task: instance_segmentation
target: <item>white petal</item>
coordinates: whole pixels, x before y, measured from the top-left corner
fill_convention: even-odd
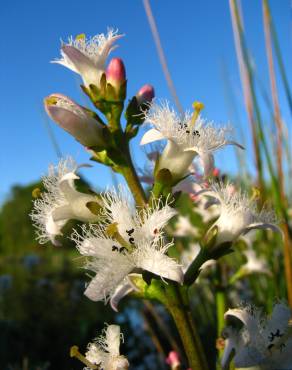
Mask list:
[[[135,289],[132,283],[127,279],[127,280],[118,286],[112,296],[111,295],[110,304],[111,306],[114,311],[118,312],[118,305],[121,299],[123,298],[132,292],[136,290]]]
[[[245,148],[240,144],[234,141],[227,141],[225,145],[234,145],[238,147],[243,150],[245,150]]]
[[[235,343],[234,338],[230,337],[230,338],[225,339],[225,345],[223,355],[221,361],[221,365],[223,370],[228,369],[231,361],[234,354],[233,352],[235,349]]]
[[[166,205],[161,209],[156,210],[152,213],[144,214],[142,218],[142,225],[139,231],[140,238],[143,240],[143,238],[150,240],[151,240],[159,235],[160,230],[162,230],[169,220],[177,214],[177,211],[173,208],[167,205]]]
[[[120,333],[120,327],[117,325],[109,325],[106,330],[106,341],[108,352],[113,356],[117,356],[119,355],[120,339],[121,338]]]
[[[269,223],[255,223],[250,225],[244,229],[243,234],[245,234],[250,231],[256,229],[269,229],[275,232],[282,234],[282,231],[277,225]]]
[[[65,224],[67,220],[56,222],[53,219],[52,215],[50,215],[47,220],[46,225],[45,224],[46,231],[51,241],[54,245],[58,246],[61,244],[54,238],[58,235],[62,235],[61,229]]]
[[[124,255],[116,251],[114,252],[103,243],[95,243],[96,252],[95,254],[96,258],[91,261],[89,261],[86,267],[89,270],[96,272],[96,275],[88,285],[84,294],[90,299],[94,301],[106,300],[114,293],[116,289],[133,269],[135,266],[133,262],[130,258],[130,256]]]
[[[95,84],[93,85],[99,86],[101,74],[104,71],[100,71],[90,59],[79,50],[73,46],[67,45],[62,46],[62,54],[65,55],[67,60],[69,60],[70,64],[68,67],[73,70],[75,69],[82,77],[86,85]],[[64,63],[60,63],[66,66],[68,66]]]
[[[142,247],[140,246],[136,251],[136,262],[137,266],[147,271],[149,271],[161,277],[176,281],[182,284],[183,278],[183,273],[182,269],[175,260],[165,255],[162,251],[158,250],[153,247],[145,247],[147,246]]]
[[[230,309],[224,314],[224,318],[227,319],[229,315],[235,317],[239,320],[244,324],[249,334],[252,335],[253,333],[257,333],[259,324],[259,319],[257,315],[254,315],[249,312],[249,310],[236,308],[237,309]]]
[[[87,360],[96,365],[103,363],[105,355],[105,354],[99,346],[94,343],[90,343],[88,346],[88,350],[85,355]]]
[[[144,134],[141,140],[140,145],[144,145],[155,141],[165,139],[165,138],[161,132],[155,129],[150,129]]]
[[[68,205],[63,205],[65,206],[56,207],[52,212],[52,218],[54,222],[65,220],[68,220],[74,218],[74,214],[73,214],[70,206]]]

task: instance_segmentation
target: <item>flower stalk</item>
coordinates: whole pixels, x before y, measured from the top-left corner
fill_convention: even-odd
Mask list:
[[[168,284],[166,287],[166,294],[167,300],[166,307],[173,318],[183,343],[186,355],[188,359],[189,365],[192,370],[206,370],[208,369],[206,361],[203,357],[203,353],[201,347],[200,340],[196,331],[195,323],[194,324],[190,314],[187,310],[189,306],[187,301],[185,306],[178,287],[178,286],[174,284]]]

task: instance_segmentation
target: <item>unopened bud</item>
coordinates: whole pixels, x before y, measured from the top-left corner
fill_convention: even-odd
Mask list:
[[[147,84],[143,86],[142,86],[136,95],[138,105],[140,105],[144,103],[150,103],[153,99],[155,95],[155,93],[154,89],[152,85]]]
[[[126,78],[126,73],[124,64],[121,58],[112,58],[108,66],[106,71],[106,75],[107,83],[111,84],[115,88],[119,89],[121,85],[125,82]]]
[[[166,360],[166,363],[170,366],[172,370],[176,370],[179,369],[181,364],[180,361],[178,353],[175,351],[171,351],[168,356]]]
[[[219,177],[220,173],[220,170],[218,168],[214,168],[213,171],[213,173],[212,173],[214,177]]]

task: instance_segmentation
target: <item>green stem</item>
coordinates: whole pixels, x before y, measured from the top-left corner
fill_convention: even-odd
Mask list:
[[[124,177],[133,195],[137,205],[141,207],[145,206],[146,202],[147,204],[147,199],[143,188],[140,182],[133,163],[131,157],[128,143],[127,142],[126,150],[126,154],[128,166],[124,166],[121,170]]]
[[[225,325],[224,316],[226,309],[225,290],[220,288],[216,290],[216,301],[217,321],[217,338],[220,338],[222,334],[222,331]],[[219,359],[221,359],[223,353],[223,349],[219,349]]]
[[[209,259],[210,259],[210,256],[206,248],[201,248],[200,252],[191,264],[188,269],[186,273],[185,272],[184,283],[186,285],[192,285],[195,281],[199,275],[200,271],[200,268],[203,264],[205,262]]]
[[[179,292],[178,287],[171,283],[169,283],[166,287],[167,304],[166,306],[174,320],[179,333],[182,340],[186,355],[188,359],[189,365],[192,370],[207,370],[207,366],[202,357],[203,352],[199,346],[200,341],[197,333],[196,328],[194,323],[190,321],[191,317],[188,314],[186,310],[182,299]]]

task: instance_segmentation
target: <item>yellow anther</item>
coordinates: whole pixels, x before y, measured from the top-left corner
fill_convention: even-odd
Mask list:
[[[36,188],[34,189],[33,189],[32,193],[32,197],[35,198],[39,198],[41,194],[41,192],[40,188]]]
[[[76,346],[72,346],[70,349],[70,357],[76,357],[80,354],[78,346],[74,345]]]
[[[82,355],[79,351],[79,350],[78,346],[75,345],[70,348],[70,357],[74,357],[76,358],[84,364],[91,369],[98,369],[98,366],[97,366],[93,364],[89,361],[87,360],[85,356]]]
[[[56,105],[58,101],[58,98],[57,98],[53,96],[49,96],[51,97],[47,97],[45,100],[45,103],[48,105]]]
[[[85,40],[86,36],[83,32],[82,34],[78,34],[75,38],[76,41],[83,40]]]
[[[117,241],[122,247],[126,248],[127,251],[131,252],[133,248],[131,244],[133,244],[133,238],[129,238],[130,245],[122,236],[119,232],[118,227],[118,223],[113,223],[107,226],[105,231],[108,236],[113,239]]]
[[[256,187],[253,187],[252,190],[252,194],[251,198],[252,200],[256,200],[260,198],[260,189]]]
[[[204,104],[200,102],[196,101],[192,104],[192,106],[194,109],[194,110],[191,120],[191,125],[192,127],[195,123],[201,111],[204,107]]]

